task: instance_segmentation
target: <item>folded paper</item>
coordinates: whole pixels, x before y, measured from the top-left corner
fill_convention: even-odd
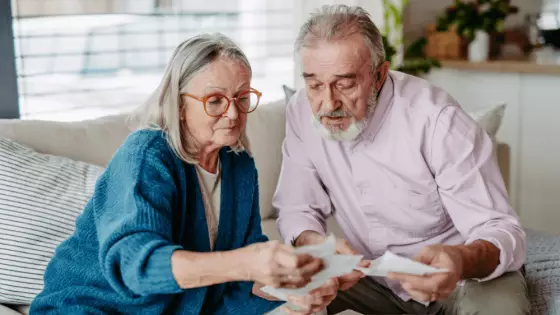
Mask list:
[[[366,275],[370,276],[385,277],[391,272],[418,275],[426,275],[443,272],[447,272],[447,270],[435,268],[413,260],[405,257],[399,256],[391,252],[387,251],[384,255],[372,261],[368,268],[363,268],[359,267],[355,269],[360,271]]]
[[[443,269],[438,269],[388,251],[382,256],[372,261],[368,268],[363,268],[358,266],[363,257],[360,255],[342,255],[336,254],[336,238],[331,234],[323,243],[319,244],[302,247],[295,249],[295,253],[305,253],[323,259],[324,269],[312,277],[311,282],[304,287],[295,289],[277,288],[266,286],[260,290],[280,300],[287,301],[289,296],[304,296],[325,284],[329,279],[342,276],[350,273],[354,270],[358,270],[368,276],[385,277],[391,272],[411,274],[414,275],[425,275],[448,271]]]

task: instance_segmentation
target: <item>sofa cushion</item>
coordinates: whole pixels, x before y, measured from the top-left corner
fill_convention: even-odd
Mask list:
[[[0,137],[9,138],[21,144],[28,146],[41,153],[67,157],[72,159],[102,166],[106,165],[114,153],[131,131],[127,124],[126,116],[112,116],[94,120],[75,122],[64,122],[21,120],[0,120]]]
[[[76,218],[82,211],[93,192],[96,180],[104,169],[100,167],[66,158],[42,154],[22,145],[5,138],[0,138],[0,299],[0,303],[13,304],[29,304],[43,288],[43,273],[54,252],[55,248],[73,232]]]
[[[259,180],[260,210],[262,219],[271,218],[275,216],[275,212],[272,206],[272,200],[276,187],[280,171],[282,160],[282,145],[285,135],[285,101],[279,101],[259,106],[256,111],[250,114],[247,121],[247,134],[250,142],[251,152],[254,158],[258,172]]]

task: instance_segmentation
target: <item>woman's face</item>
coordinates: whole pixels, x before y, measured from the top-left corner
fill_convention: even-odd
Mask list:
[[[193,98],[186,96],[182,96],[184,107],[183,118],[187,128],[199,147],[214,149],[235,145],[246,125],[247,114],[239,111],[233,100],[238,93],[249,90],[251,77],[249,70],[242,62],[226,58],[218,58],[198,72],[190,81],[185,92],[200,99],[211,96],[207,101],[207,109],[216,108],[220,102],[228,102],[222,98],[213,96],[217,93],[227,96],[231,101],[227,111],[217,117],[212,117],[206,113],[203,103]]]

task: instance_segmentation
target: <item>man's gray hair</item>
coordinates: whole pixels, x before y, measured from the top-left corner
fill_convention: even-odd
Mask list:
[[[344,39],[357,32],[361,34],[371,53],[372,62],[374,67],[376,67],[386,60],[385,52],[381,33],[371,19],[369,13],[359,6],[335,5],[325,5],[315,12],[311,16],[301,27],[295,44],[295,51],[299,52],[301,48],[307,46],[316,41],[327,41],[340,39]]]
[[[181,95],[188,92],[186,89],[189,82],[200,70],[218,58],[223,57],[241,61],[251,73],[249,61],[241,49],[229,38],[221,34],[204,34],[193,37],[180,44],[173,53],[163,75],[161,83],[142,108],[140,108],[133,119],[140,120],[140,127],[164,131],[169,144],[178,156],[187,163],[198,164],[197,156],[199,149],[196,145],[188,127],[181,119],[184,115],[184,106]],[[231,149],[237,152],[249,149],[249,143],[244,129],[240,138]]]

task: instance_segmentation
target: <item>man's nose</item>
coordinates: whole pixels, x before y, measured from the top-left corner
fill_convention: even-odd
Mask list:
[[[328,112],[334,111],[338,108],[340,107],[341,103],[336,96],[332,88],[326,88],[323,97],[323,106],[325,111],[330,111]]]

